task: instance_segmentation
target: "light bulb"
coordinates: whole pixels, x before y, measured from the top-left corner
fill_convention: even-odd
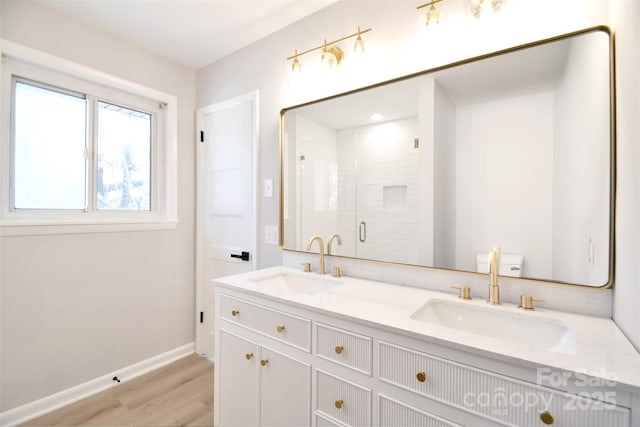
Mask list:
[[[301,65],[297,57],[295,57],[291,68],[293,72],[301,72]]]
[[[354,52],[363,52],[364,50],[364,43],[360,35],[359,34],[354,45]]]
[[[357,38],[354,45],[354,52],[358,53],[364,51],[364,42],[361,36],[361,31],[359,26],[358,25]]]
[[[436,7],[432,4],[426,16],[426,25],[435,25],[439,23],[440,16],[439,11],[435,8]]]
[[[321,62],[323,63],[330,64],[335,58],[335,56],[329,51],[326,40],[325,38],[324,45],[321,57]]]
[[[295,49],[294,60],[292,64],[291,69],[294,72],[301,72],[301,65],[298,59],[298,53]]]

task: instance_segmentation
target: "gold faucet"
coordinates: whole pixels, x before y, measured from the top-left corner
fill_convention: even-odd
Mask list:
[[[342,245],[342,238],[336,233],[335,233],[330,236],[327,246],[327,255],[331,255],[331,248],[332,242],[334,238],[338,241],[338,245]]]
[[[499,270],[500,264],[500,248],[496,245],[489,253],[488,258],[489,274],[490,278],[489,295],[488,303],[494,305],[501,305],[499,290],[498,279]]]
[[[307,249],[305,250],[310,251],[312,243],[317,240],[320,246],[319,255],[319,259],[318,274],[322,275],[325,274],[324,257],[324,245],[323,240],[318,235],[311,237],[309,241],[308,242]]]

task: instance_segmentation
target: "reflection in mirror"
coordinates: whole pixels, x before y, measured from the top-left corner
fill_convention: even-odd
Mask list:
[[[303,251],[310,236],[340,234],[344,244],[332,248],[335,255],[458,270],[486,272],[486,252],[497,244],[503,251],[501,274],[558,282],[595,286],[607,285],[610,280],[612,170],[610,40],[608,31],[594,30],[585,31],[443,68],[282,111],[282,238],[284,249]]]

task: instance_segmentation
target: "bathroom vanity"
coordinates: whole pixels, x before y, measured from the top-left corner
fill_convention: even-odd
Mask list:
[[[259,426],[464,426],[468,425],[565,426],[640,426],[640,356],[611,320],[542,309],[524,311],[511,304],[488,306],[485,295],[463,300],[452,294],[347,277],[333,278],[286,267],[275,267],[215,280],[216,329],[215,400],[214,406],[215,426]]]

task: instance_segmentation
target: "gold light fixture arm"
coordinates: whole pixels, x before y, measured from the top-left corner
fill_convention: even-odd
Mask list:
[[[372,31],[372,28],[368,28],[363,30],[359,29],[359,31],[357,32],[329,42],[326,42],[319,46],[300,52],[292,56],[287,57],[287,60],[290,60],[298,57],[298,58],[306,54],[314,51],[321,50],[325,48],[325,46],[331,46],[335,44],[366,33]],[[441,0],[435,0],[438,1],[443,1]]]
[[[417,11],[418,10],[425,7],[431,6],[444,0],[434,0],[416,7]]]

